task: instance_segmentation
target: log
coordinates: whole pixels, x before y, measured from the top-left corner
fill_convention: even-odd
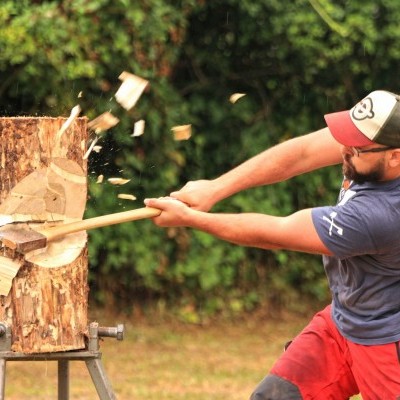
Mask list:
[[[88,288],[87,278],[88,270],[87,237],[85,231],[67,236],[41,250],[28,253],[24,256],[3,247],[0,258],[0,320],[11,327],[12,337],[12,351],[29,354],[84,349],[87,330]],[[14,224],[34,225],[57,221],[69,222],[82,219],[85,210],[87,195],[87,163],[83,157],[87,146],[87,118],[76,118],[65,127],[66,118],[34,117],[2,117],[0,121],[0,214],[11,215]],[[7,284],[7,278],[17,273],[13,279],[9,293],[3,293]]]

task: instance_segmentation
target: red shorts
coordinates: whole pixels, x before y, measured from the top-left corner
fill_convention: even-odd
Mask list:
[[[291,382],[298,387],[304,400],[338,400],[347,399],[353,395],[361,393],[363,400],[400,400],[400,357],[399,342],[382,345],[367,346],[355,344],[344,338],[337,329],[331,318],[331,307],[329,306],[322,311],[316,314],[309,324],[294,340],[275,364],[270,372]]]

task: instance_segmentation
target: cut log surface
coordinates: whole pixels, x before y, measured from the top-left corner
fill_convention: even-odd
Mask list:
[[[87,147],[87,118],[76,118],[61,136],[57,135],[67,118],[32,117],[0,118],[0,215],[9,215],[17,226],[31,227],[46,224],[69,222],[82,219],[85,210],[87,195],[87,164],[83,157]],[[10,293],[0,296],[0,321],[12,327],[12,350],[29,354],[73,350],[84,348],[87,325],[88,290],[87,277],[88,270],[87,237],[86,232],[79,232],[53,242],[44,249],[31,252],[23,256],[3,247],[0,257],[0,293],[4,294],[8,283],[12,283]],[[7,225],[0,229],[7,229]]]

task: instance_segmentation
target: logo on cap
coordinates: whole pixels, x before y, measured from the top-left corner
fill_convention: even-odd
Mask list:
[[[367,97],[362,100],[353,108],[352,113],[352,117],[356,120],[360,121],[364,120],[368,118],[370,119],[374,118],[375,114],[373,110],[373,102],[371,98]]]

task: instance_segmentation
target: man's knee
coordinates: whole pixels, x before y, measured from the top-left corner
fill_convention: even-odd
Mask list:
[[[252,394],[249,400],[300,400],[303,399],[297,386],[286,380],[275,375],[269,375],[264,378],[256,388]]]

